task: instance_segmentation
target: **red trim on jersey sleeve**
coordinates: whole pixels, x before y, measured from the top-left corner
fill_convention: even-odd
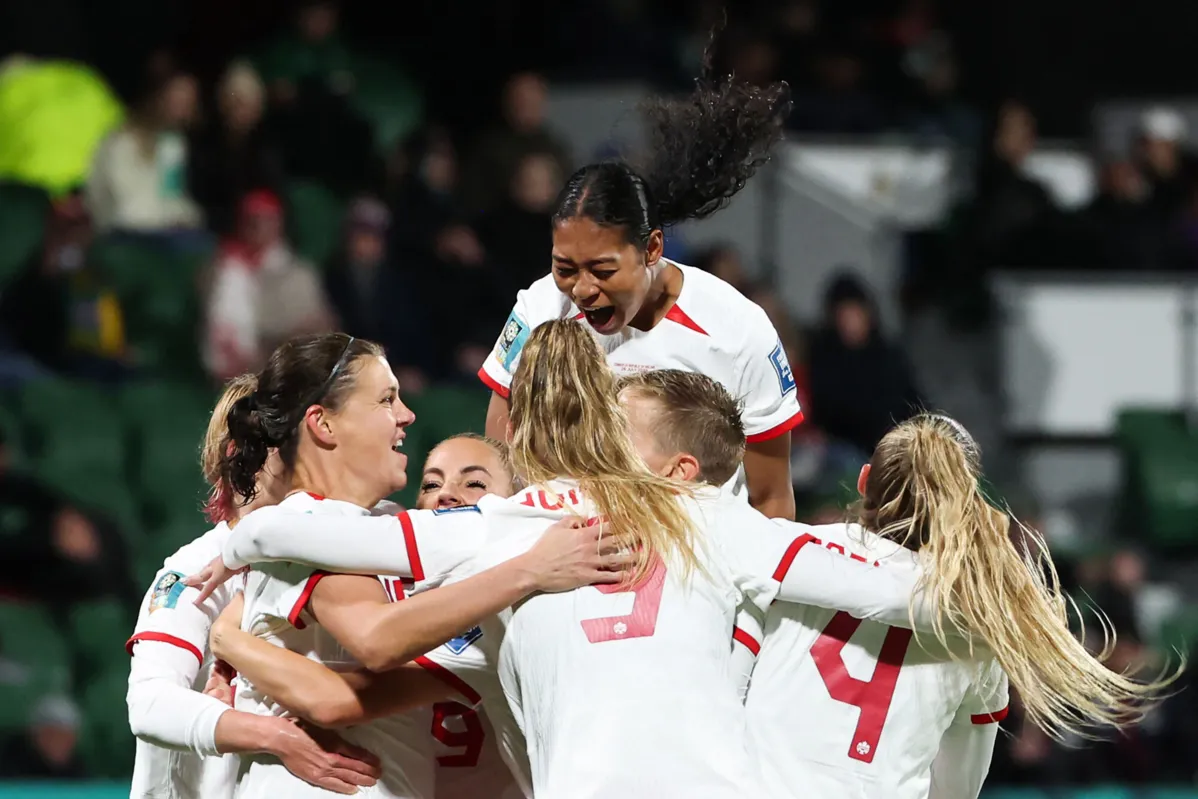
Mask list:
[[[316,571],[308,578],[300,595],[287,617],[290,624],[297,629],[301,630],[305,628],[307,624],[299,617],[306,607],[317,584],[330,573],[323,571]]]
[[[805,533],[792,541],[783,555],[773,575],[773,579],[780,583],[784,581],[785,577],[792,565],[800,550],[806,545],[810,543],[819,543],[818,539],[809,533]]]
[[[413,524],[406,510],[397,515],[402,527],[405,543],[413,580],[422,581],[425,577],[419,553]]]
[[[734,627],[732,638],[734,642],[738,642],[744,646],[755,656],[759,654],[761,646],[759,642],[749,633],[738,627]]]
[[[710,335],[690,317],[675,303],[667,312],[663,318],[674,322],[705,336]]]
[[[510,397],[510,389],[503,386],[485,370],[485,367],[480,367],[478,374],[479,379],[489,388],[495,393],[506,399]]]
[[[1009,710],[1009,705],[998,711],[992,713],[974,714],[970,716],[972,724],[982,725],[992,723],[997,723],[1001,722],[1007,717]]]
[[[308,496],[317,501],[323,501],[327,498],[309,491],[304,491]]]
[[[192,653],[202,665],[204,657],[201,651],[193,644],[183,639],[166,633],[150,631],[145,632],[136,633],[127,641],[125,647],[128,654],[132,657],[135,644],[144,641],[152,641],[170,644]]]
[[[447,668],[433,661],[426,656],[421,656],[416,658],[414,662],[432,674],[465,697],[471,705],[478,705],[482,700],[481,695],[459,676]]]
[[[803,412],[801,410],[787,420],[774,427],[762,432],[746,436],[746,443],[754,443],[771,440],[784,434],[792,430],[803,422],[804,418]]]
[[[571,318],[574,321],[582,321],[585,317],[585,313],[580,312]]]

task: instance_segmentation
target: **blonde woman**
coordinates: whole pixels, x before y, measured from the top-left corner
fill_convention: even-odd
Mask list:
[[[208,562],[220,549],[241,515],[259,506],[279,501],[287,489],[288,477],[275,456],[257,474],[258,497],[250,506],[235,502],[231,488],[222,478],[218,465],[229,442],[225,419],[231,405],[252,393],[257,383],[252,375],[231,380],[214,410],[203,445],[203,472],[211,488],[208,515],[216,527],[167,558],[144,597],[135,631],[126,646],[132,658],[127,698],[130,726],[137,739],[131,797],[198,797],[217,799],[233,796],[238,763],[236,754],[265,753],[277,758],[292,774],[335,793],[353,793],[358,786],[372,786],[379,774],[375,758],[334,738],[321,738],[330,748],[327,752],[309,734],[288,720],[240,712],[203,691],[213,660],[208,645],[209,627],[238,592],[233,584],[227,585],[196,606],[197,591],[184,585],[182,579]]]
[[[484,496],[475,508],[463,507],[440,519],[481,517],[489,533],[472,564],[455,568],[437,594],[454,589],[472,574],[519,557],[539,540],[547,522],[601,518],[605,539],[633,554],[633,567],[620,586],[587,587],[567,594],[534,596],[486,620],[476,647],[484,658],[443,659],[436,664],[454,673],[446,679],[472,704],[484,700],[505,746],[505,758],[527,793],[540,797],[701,795],[739,797],[754,778],[746,749],[743,710],[730,664],[733,617],[742,596],[767,607],[775,597],[846,609],[858,616],[907,625],[914,569],[877,570],[808,545],[813,539],[794,523],[774,524],[739,499],[651,472],[628,438],[628,419],[617,402],[614,379],[597,344],[585,329],[569,320],[546,322],[530,335],[512,387],[512,457],[517,473],[531,485],[508,501]],[[409,563],[386,519],[325,520],[268,510],[247,521],[225,548],[223,569],[251,561],[291,559],[341,571],[376,572],[406,568]],[[429,537],[410,536],[414,551],[437,550],[430,524]],[[529,767],[520,772],[520,730],[527,736]]]
[[[883,438],[857,480],[861,498],[854,523],[820,526],[812,531],[825,545],[870,562],[919,564],[923,570],[922,591],[938,619],[933,635],[923,636],[816,608],[787,605],[773,607],[747,699],[749,724],[768,796],[780,799],[816,796],[972,799],[978,795],[989,766],[999,723],[1007,713],[1008,681],[1019,693],[1031,721],[1050,734],[1082,733],[1094,727],[1121,728],[1136,721],[1173,678],[1143,685],[1105,668],[1068,629],[1067,605],[1045,546],[1031,530],[1024,530],[1037,545],[1032,552],[1011,542],[1009,514],[992,506],[981,493],[978,446],[960,424],[944,416],[922,415],[897,426]]]

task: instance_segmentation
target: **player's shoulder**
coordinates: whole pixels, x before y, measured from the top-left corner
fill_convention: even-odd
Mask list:
[[[225,522],[221,522],[202,535],[181,547],[173,553],[165,558],[159,574],[170,571],[181,572],[186,576],[201,570],[222,553],[223,548],[231,533],[229,526]]]
[[[746,345],[763,338],[776,339],[777,335],[769,318],[763,309],[733,286],[720,278],[698,268],[674,262],[683,274],[686,298],[684,311],[714,340],[725,345]]]
[[[572,303],[561,293],[553,279],[552,274],[547,274],[517,293],[516,307],[511,316],[520,317],[532,328],[549,320],[566,318],[573,309]]]

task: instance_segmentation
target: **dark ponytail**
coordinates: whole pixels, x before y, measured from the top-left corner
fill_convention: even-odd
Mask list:
[[[226,417],[229,445],[220,463],[221,476],[245,502],[252,501],[257,494],[257,479],[272,449],[277,448],[288,470],[294,466],[300,428],[309,407],[318,404],[335,412],[352,390],[358,371],[357,363],[362,357],[383,356],[383,350],[378,344],[341,333],[298,336],[278,347],[257,377],[257,390],[233,403]]]
[[[722,209],[770,157],[771,148],[782,138],[784,122],[791,109],[789,87],[783,81],[759,88],[729,75],[713,76],[712,54],[717,28],[704,55],[703,72],[691,94],[680,98],[651,97],[640,107],[647,127],[648,158],[639,170],[621,161],[587,165],[574,173],[560,192],[553,218],[554,224],[575,217],[586,217],[601,225],[627,228],[629,240],[643,249],[651,232],[691,219],[703,219]]]
[[[278,446],[277,442],[272,443],[262,423],[262,418],[257,410],[255,394],[251,394],[237,400],[229,410],[226,422],[231,445],[222,466],[223,476],[236,493],[248,502],[253,499],[257,491],[257,476],[264,466],[272,446]]]

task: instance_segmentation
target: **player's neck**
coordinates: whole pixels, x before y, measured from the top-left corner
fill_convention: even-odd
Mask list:
[[[659,262],[659,267],[640,310],[634,318],[629,322],[629,326],[642,331],[650,330],[662,321],[678,300],[683,282],[682,272],[671,262],[663,258]]]
[[[374,507],[381,499],[376,485],[369,485],[349,470],[337,468],[339,464],[326,462],[326,459],[319,459],[314,462],[300,462],[296,464],[295,473],[290,493],[305,492],[328,499],[350,503],[366,509]]]

